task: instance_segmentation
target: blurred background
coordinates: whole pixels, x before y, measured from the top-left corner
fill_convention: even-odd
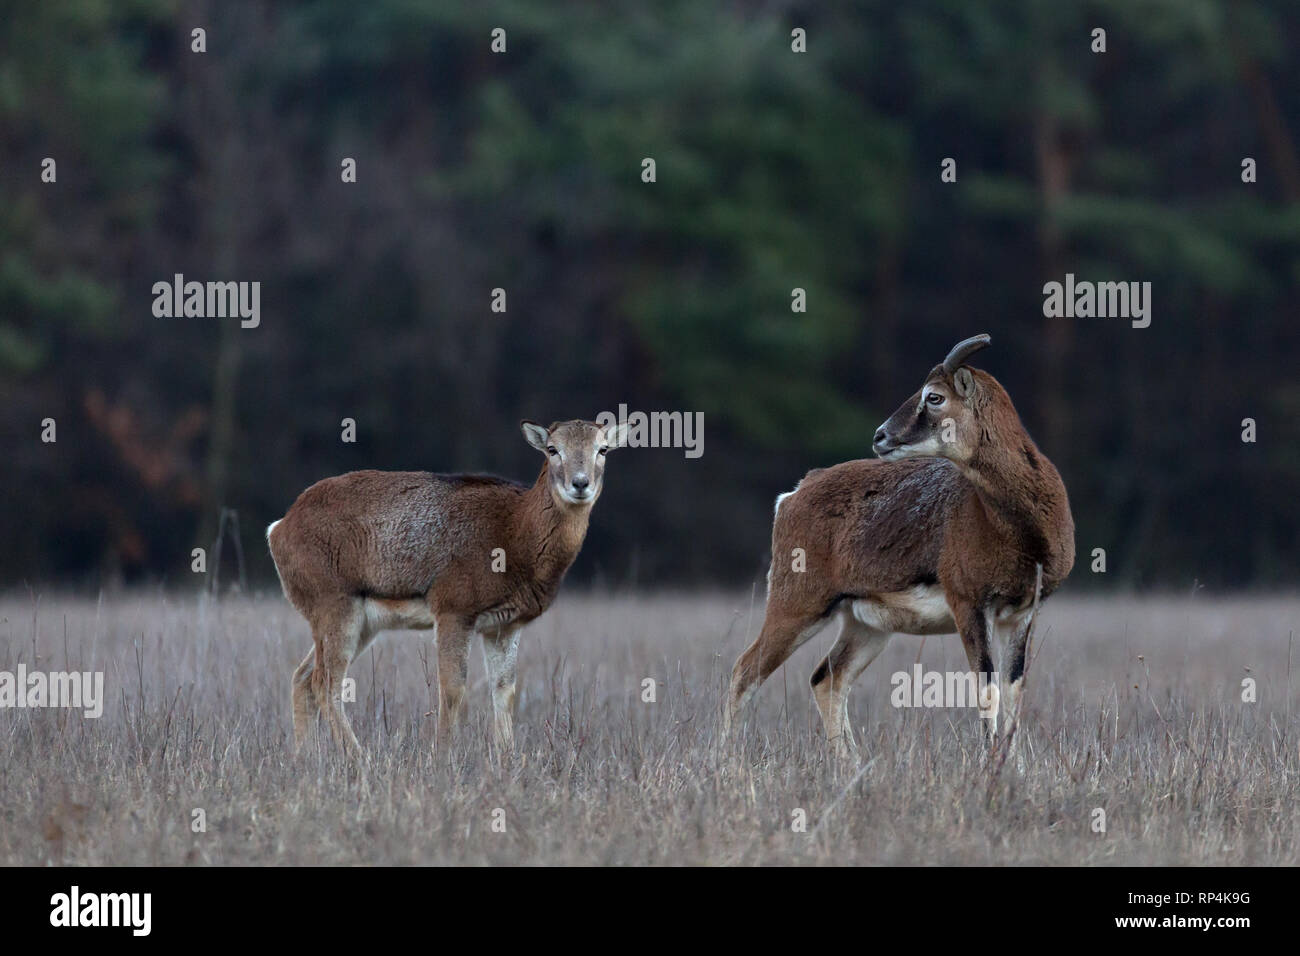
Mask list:
[[[355,468],[491,471],[531,482],[542,462],[518,434],[518,419],[588,418],[619,407],[705,413],[704,457],[688,460],[680,448],[618,451],[572,579],[621,587],[749,585],[766,571],[773,499],[811,468],[870,454],[871,434],[960,337],[987,330],[995,342],[977,361],[1006,385],[1033,436],[1065,476],[1078,526],[1079,561],[1068,587],[1290,587],[1300,569],[1300,374],[1300,6],[1291,0],[780,2],[522,0],[341,2],[3,0],[0,42],[0,587],[196,586],[190,549],[213,546],[223,508],[238,512],[249,587],[275,586],[262,532],[310,482]],[[1078,279],[1152,282],[1151,327],[1135,330],[1125,318],[1044,318],[1042,283]],[[193,281],[261,281],[261,320],[154,317],[152,285],[178,273]],[[1088,573],[1094,547],[1106,548],[1107,575]],[[939,181],[943,158],[957,159],[957,183]],[[43,158],[57,159],[57,183],[40,182]],[[1242,158],[1256,159],[1259,182],[1242,183]],[[191,53],[192,28],[206,29],[207,53]],[[356,419],[356,443],[340,441],[342,418]],[[793,28],[806,29],[807,53],[791,52]],[[356,159],[357,182],[340,181],[343,158]],[[807,312],[791,312],[792,289],[806,289]],[[657,183],[641,182],[644,157],[656,159]],[[44,418],[57,421],[57,443],[40,441]],[[1106,29],[1106,53],[1091,52],[1093,28]],[[495,27],[506,30],[506,54],[489,49]],[[1240,440],[1245,417],[1257,420],[1258,441]],[[507,290],[507,313],[489,308],[496,287]],[[223,545],[222,585],[238,577]]]

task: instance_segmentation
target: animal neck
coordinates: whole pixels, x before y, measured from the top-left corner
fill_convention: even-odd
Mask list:
[[[557,501],[552,491],[548,464],[544,464],[536,481],[526,494],[526,505],[536,577],[548,583],[557,584],[576,558],[584,541],[589,521],[590,505],[577,506]]]
[[[978,447],[962,471],[973,484],[990,522],[1021,548],[1026,557],[1043,564],[1045,581],[1065,574],[1074,560],[1073,524],[1064,484],[1054,466],[1022,428],[1001,428],[1005,434],[991,434]]]

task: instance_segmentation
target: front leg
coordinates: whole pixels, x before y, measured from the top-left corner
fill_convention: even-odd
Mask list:
[[[1033,626],[1034,612],[1030,611],[999,626],[1009,637],[1003,662],[1006,680],[1002,705],[1007,732],[1013,735],[1010,740],[1011,754],[1015,759],[1015,767],[1022,775],[1025,771],[1025,733],[1020,727],[1020,711],[1029,637]]]
[[[1005,660],[1007,668],[1007,684],[1004,710],[1009,723],[1017,718],[1021,693],[1026,666],[1027,644],[1033,621],[1033,613],[1026,613],[1018,618],[1014,618],[1005,625],[1006,631],[1010,634],[1007,644],[1007,656]]]
[[[986,610],[970,602],[954,601],[950,596],[949,600],[971,669],[976,674],[978,699],[977,704],[987,743],[991,746],[996,743],[998,728],[999,690],[990,647],[990,634],[989,615]]]
[[[453,728],[463,711],[468,661],[468,653],[470,629],[462,618],[455,614],[444,614],[437,618],[436,627],[439,691],[439,717],[437,744],[439,750],[445,750],[450,741]]]
[[[484,661],[492,699],[494,714],[494,741],[502,753],[513,750],[513,723],[516,706],[516,680],[518,644],[521,625],[515,625],[482,632]]]

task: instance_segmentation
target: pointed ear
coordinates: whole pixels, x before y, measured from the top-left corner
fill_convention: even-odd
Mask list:
[[[963,398],[969,398],[975,389],[975,385],[972,373],[967,367],[962,367],[957,369],[953,376],[954,386],[959,395]]]
[[[545,452],[547,448],[549,435],[548,429],[543,426],[528,420],[522,420],[521,425],[521,431],[525,439],[531,446],[540,451]]]
[[[606,426],[602,430],[603,436],[609,448],[616,448],[623,447],[626,443],[629,426],[629,422],[625,421],[620,423],[612,423]]]

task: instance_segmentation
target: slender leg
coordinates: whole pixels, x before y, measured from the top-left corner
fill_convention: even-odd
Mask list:
[[[463,711],[467,675],[470,626],[458,616],[448,614],[438,616],[436,627],[439,689],[439,720],[437,738],[437,748],[444,751],[450,743],[453,729]]]
[[[314,646],[295,671],[292,680],[292,707],[294,727],[295,749],[301,749],[311,722],[319,713],[319,705],[312,688],[312,677],[315,660]]]
[[[1026,615],[1021,620],[1010,623],[1010,637],[1007,647],[1007,684],[1003,704],[1008,730],[1015,726],[1015,733],[1010,744],[1014,752],[1016,769],[1021,773],[1025,773],[1024,735],[1019,725],[1020,706],[1026,662],[1027,646],[1032,616]]]
[[[354,597],[344,597],[328,602],[323,602],[314,609],[312,623],[315,642],[315,664],[311,673],[312,692],[327,720],[334,738],[354,760],[362,757],[362,749],[342,708],[342,685],[347,669],[360,643],[365,620],[361,600]]]
[[[828,621],[827,617],[790,612],[769,605],[763,626],[757,639],[741,654],[733,668],[727,707],[724,717],[724,738],[729,735],[734,720],[756,690],[791,654],[822,629]]]
[[[1029,632],[1030,619],[1027,614],[1022,620],[1013,623],[1007,647],[1007,685],[1003,710],[1008,723],[1017,717],[1026,663],[1027,643]]]
[[[967,603],[954,602],[950,596],[949,603],[954,609],[954,616],[971,669],[975,672],[980,696],[978,708],[987,744],[996,744],[998,729],[999,689],[996,682],[997,678],[991,652],[989,619],[984,610]]]
[[[860,623],[847,605],[841,613],[842,627],[836,642],[813,674],[810,682],[822,717],[828,741],[843,755],[853,755],[857,750],[847,712],[848,698],[852,685],[860,675],[884,649],[892,635]]]
[[[497,746],[503,753],[513,749],[513,722],[516,704],[516,667],[520,627],[514,626],[483,632],[483,652],[486,672],[492,696],[494,716],[494,739]]]

